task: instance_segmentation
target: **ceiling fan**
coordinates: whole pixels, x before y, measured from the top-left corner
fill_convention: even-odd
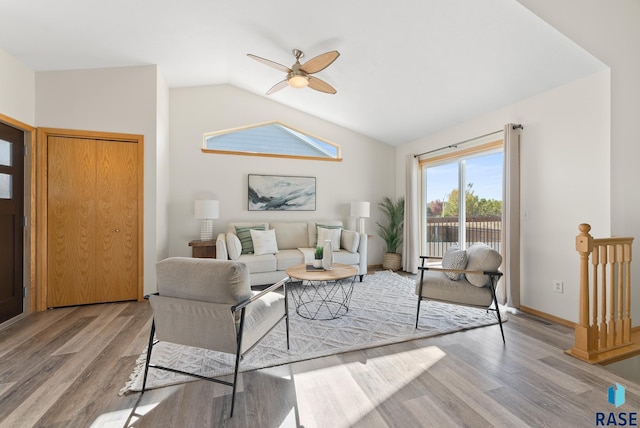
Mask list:
[[[297,88],[309,87],[315,90],[326,93],[334,94],[338,91],[329,84],[318,78],[310,75],[323,70],[335,61],[340,54],[337,50],[327,52],[317,56],[300,65],[300,59],[305,55],[301,50],[295,49],[292,52],[297,61],[290,68],[270,60],[251,54],[247,54],[247,56],[281,71],[287,73],[286,78],[276,84],[266,92],[268,96],[282,89],[288,85]]]

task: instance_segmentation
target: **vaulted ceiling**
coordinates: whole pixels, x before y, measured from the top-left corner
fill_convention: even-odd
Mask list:
[[[307,89],[284,88],[268,98],[395,146],[605,69],[605,65],[513,0],[369,0],[305,2],[286,0],[5,0],[1,4],[0,47],[36,71],[132,66],[156,64],[170,87],[230,84],[262,96],[285,74],[247,57],[248,52],[291,67],[294,62],[292,48],[304,51],[304,61],[329,50],[338,50],[341,55],[331,66],[316,75],[337,88],[337,94],[330,95]]]

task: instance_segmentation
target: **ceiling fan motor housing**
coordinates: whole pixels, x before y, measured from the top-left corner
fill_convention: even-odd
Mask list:
[[[301,65],[298,60],[300,58],[296,55],[297,61],[292,67],[292,71],[287,75],[287,80],[290,86],[296,88],[303,88],[309,85],[309,78],[307,73],[300,69]],[[301,53],[300,57],[303,55],[300,51],[296,51]],[[297,52],[294,50],[294,54]]]

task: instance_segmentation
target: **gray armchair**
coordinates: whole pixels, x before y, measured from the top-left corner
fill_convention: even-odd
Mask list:
[[[149,342],[142,391],[144,395],[149,368],[161,369],[227,385],[233,387],[230,416],[233,417],[238,370],[241,357],[251,349],[282,320],[286,320],[287,350],[289,346],[289,325],[286,286],[288,279],[284,279],[261,291],[251,291],[248,268],[242,262],[175,257],[160,261],[156,266],[158,293],[148,297],[153,311],[153,320]],[[236,355],[233,382],[229,382],[150,363],[153,347],[161,341],[213,350]],[[274,291],[282,287],[282,294]]]
[[[452,304],[482,308],[495,312],[500,327],[503,343],[506,343],[496,293],[496,286],[502,275],[498,269],[502,261],[500,254],[484,244],[475,244],[465,251],[453,246],[443,257],[421,256],[420,276],[416,283],[416,293],[418,297],[415,328],[418,328],[420,313],[421,300],[432,300]],[[425,261],[430,260],[441,260],[441,265],[425,266]]]

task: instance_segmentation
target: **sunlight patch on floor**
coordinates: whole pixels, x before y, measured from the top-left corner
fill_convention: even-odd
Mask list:
[[[329,415],[335,419],[331,420],[331,426],[336,428],[352,426],[366,417],[368,421],[377,417],[376,407],[391,397],[431,367],[446,355],[440,348],[432,346],[383,356],[368,358],[364,361],[351,362],[294,375],[294,377],[299,406],[300,422],[303,426],[313,426],[312,421],[319,419],[326,422]],[[366,382],[358,382],[359,378],[366,378]],[[361,385],[369,385],[367,390],[363,390]]]

